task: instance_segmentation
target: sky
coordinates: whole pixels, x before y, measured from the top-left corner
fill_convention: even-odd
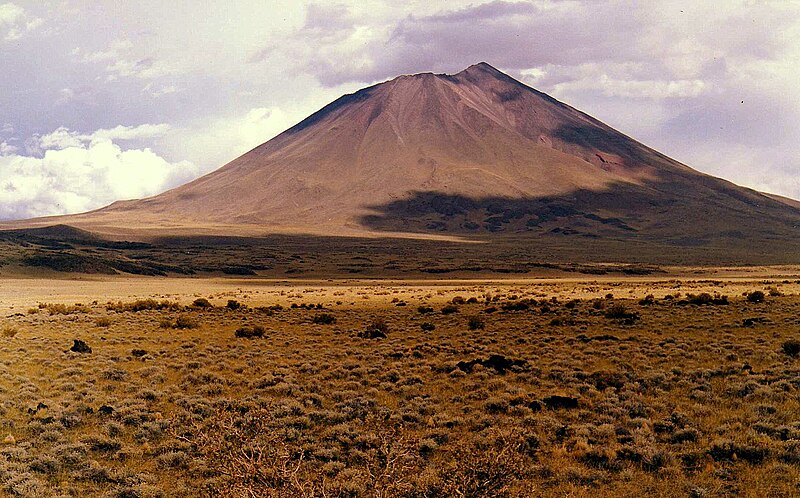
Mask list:
[[[502,1],[456,0],[366,1],[160,0],[116,1],[112,0],[0,0],[0,220],[87,211],[120,200],[153,195],[210,172],[283,131],[339,96],[398,75],[422,72],[455,73],[481,60],[601,120],[640,141],[696,169],[753,188],[800,199],[800,0],[635,1],[565,0]]]

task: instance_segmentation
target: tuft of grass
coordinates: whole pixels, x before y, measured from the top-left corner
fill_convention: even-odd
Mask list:
[[[16,327],[10,326],[4,326],[0,331],[1,332],[3,337],[10,338],[12,338],[17,335],[19,331]]]
[[[765,297],[765,296],[764,292],[760,291],[755,291],[748,293],[746,296],[747,301],[753,303],[760,303],[764,301]]]

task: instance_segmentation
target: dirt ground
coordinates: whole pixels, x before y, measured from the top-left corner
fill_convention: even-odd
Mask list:
[[[108,277],[0,279],[0,491],[10,496],[703,496],[798,496],[800,490],[800,275],[796,267],[680,268],[665,274],[638,277],[574,276],[501,280],[408,280]]]

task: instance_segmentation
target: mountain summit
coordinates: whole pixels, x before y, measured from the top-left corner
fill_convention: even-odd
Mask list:
[[[208,175],[149,199],[118,202],[92,213],[41,220],[37,224],[58,222],[107,233],[156,229],[187,233],[307,233],[321,235],[354,234],[447,234],[480,237],[486,235],[635,238],[673,245],[699,245],[728,240],[777,238],[796,241],[800,210],[781,201],[696,171],[649,148],[593,118],[506,75],[484,62],[452,75],[426,73],[402,76],[341,97],[281,134]]]

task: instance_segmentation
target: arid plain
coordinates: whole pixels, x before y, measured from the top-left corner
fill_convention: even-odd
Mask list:
[[[545,275],[541,278],[461,280],[276,279],[248,278],[77,276],[66,278],[4,278],[0,284],[3,376],[0,487],[14,496],[710,496],[796,496],[800,479],[799,341],[800,267],[670,268],[655,276],[603,276]]]
[[[117,202],[89,213],[0,223],[0,490],[12,496],[237,497],[800,496],[800,239],[798,202],[757,192],[692,169],[482,62],[454,74],[410,74],[342,96],[271,140],[207,175],[154,197]]]

